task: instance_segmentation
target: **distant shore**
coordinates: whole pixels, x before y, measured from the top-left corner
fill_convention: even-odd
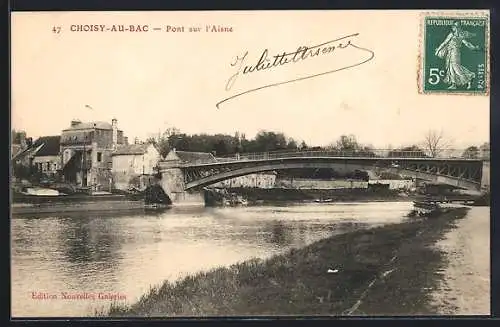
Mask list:
[[[438,310],[432,304],[431,290],[437,288],[445,265],[444,256],[433,245],[455,226],[455,222],[465,216],[469,209],[461,207],[452,209],[435,218],[409,219],[405,222],[338,235],[321,240],[301,249],[293,249],[284,254],[264,260],[255,259],[193,275],[173,283],[166,281],[160,286],[154,287],[137,302],[129,306],[112,305],[108,312],[95,312],[96,316],[127,317],[135,316],[160,317],[185,316],[280,315],[415,315],[435,314]]]
[[[243,198],[248,201],[249,205],[269,204],[290,203],[305,203],[317,201],[338,202],[366,202],[397,201],[412,201],[416,196],[401,193],[401,191],[384,189],[380,190],[364,189],[305,189],[283,188],[227,188],[222,191],[211,189],[205,191],[205,202],[209,205],[219,205],[228,195],[232,194]]]

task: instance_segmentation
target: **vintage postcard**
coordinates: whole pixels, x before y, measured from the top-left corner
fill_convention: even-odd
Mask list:
[[[60,317],[204,317],[247,316],[490,315],[490,266],[489,11],[322,10],[300,11],[11,12],[11,241],[11,314],[12,318]]]

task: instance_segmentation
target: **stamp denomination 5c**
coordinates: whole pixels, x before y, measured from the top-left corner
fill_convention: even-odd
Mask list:
[[[423,17],[422,28],[422,46],[420,55],[421,63],[419,67],[420,71],[419,92],[424,93],[482,94],[489,94],[489,20],[487,16],[481,15],[454,16],[450,15],[442,16],[429,14]]]

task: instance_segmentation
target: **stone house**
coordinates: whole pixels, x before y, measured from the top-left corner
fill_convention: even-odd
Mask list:
[[[111,154],[112,160],[112,164],[113,188],[120,190],[126,190],[132,187],[136,187],[142,189],[152,184],[154,180],[155,168],[161,158],[161,156],[157,148],[152,143],[146,143],[142,144],[121,145]]]
[[[89,122],[83,122],[76,120],[71,122],[70,127],[62,131],[60,151],[61,155],[61,172],[65,182],[71,183],[84,187],[90,187],[94,190],[109,190],[112,186],[112,178],[111,169],[112,161],[111,154],[116,150],[119,145],[127,144],[127,138],[123,136],[123,131],[119,130],[117,126],[117,120],[113,119],[111,123],[101,121]]]

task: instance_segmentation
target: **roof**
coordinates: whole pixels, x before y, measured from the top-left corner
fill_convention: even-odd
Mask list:
[[[82,122],[76,125],[63,130],[64,131],[76,130],[91,129],[101,129],[110,130],[112,129],[112,125],[110,123],[102,121],[95,121],[93,122]]]
[[[36,157],[45,156],[55,156],[59,155],[60,149],[60,136],[44,136],[46,137],[41,137],[36,140],[31,146],[23,150],[18,152],[13,156],[12,160],[19,160],[27,156],[32,156]]]
[[[175,152],[175,153],[179,159],[183,162],[188,162],[192,163],[200,161],[207,162],[215,162],[217,161],[214,156],[210,153],[202,152],[177,151],[175,151]]]
[[[153,144],[149,143],[143,143],[145,144],[140,144],[122,145],[117,148],[117,150],[112,153],[113,157],[115,155],[141,155],[146,153],[149,146]]]
[[[60,136],[43,136],[45,137],[41,137],[34,142],[33,145],[34,148],[41,146],[41,148],[33,155],[37,157],[42,156],[54,156],[59,155],[60,149]]]

